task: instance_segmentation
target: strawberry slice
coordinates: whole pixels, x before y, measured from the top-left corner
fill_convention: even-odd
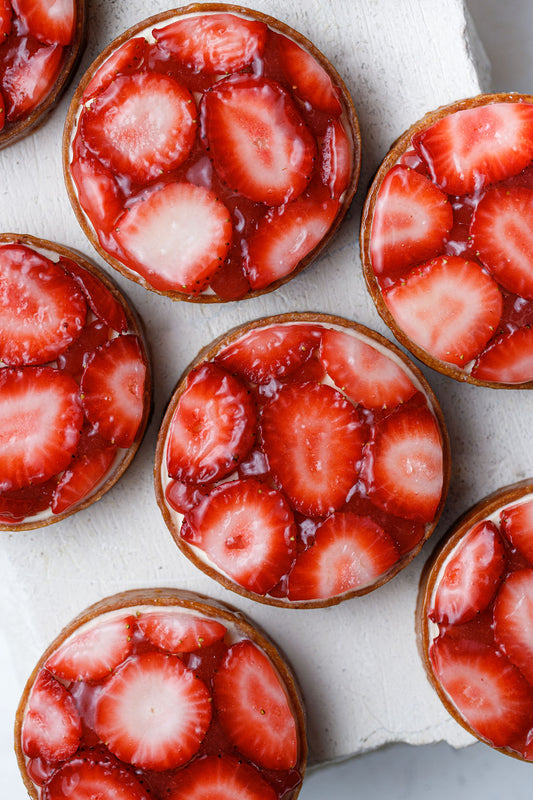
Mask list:
[[[145,183],[178,166],[187,158],[195,138],[197,126],[195,103],[188,89],[172,77],[158,72],[143,72],[119,76],[86,107],[80,119],[80,132],[87,146],[111,172],[127,176],[136,183]]]
[[[345,513],[339,512],[328,517],[317,529],[313,545],[298,556],[288,580],[288,598],[294,601],[309,600],[335,597],[349,591],[363,589],[370,586],[397,563],[400,553],[390,535],[368,517],[362,517],[350,512]]]
[[[339,92],[333,84],[329,75],[313,55],[304,49],[293,40],[278,34],[278,51],[281,64],[291,91],[303,101],[310,104],[313,108],[338,117],[342,112],[342,108],[339,98]]]
[[[96,702],[95,728],[98,735],[112,753],[125,762],[142,769],[161,771],[181,766],[196,754],[209,727],[211,719],[211,698],[208,690],[201,680],[185,667],[179,658],[162,653],[148,652],[130,658],[105,682]]]
[[[3,43],[12,30],[13,14],[13,10],[11,0],[0,0],[0,43]]]
[[[7,367],[0,370],[0,492],[26,487],[33,483],[42,483],[68,467],[78,445],[82,425],[83,415],[78,399],[78,385],[69,375],[49,367],[28,367],[17,369]]]
[[[371,242],[371,259],[374,272],[378,275],[398,276],[407,269],[442,253],[447,238],[453,226],[453,209],[446,195],[420,172],[398,164],[387,173],[379,190],[372,223]]]
[[[451,195],[463,195],[478,191],[487,185],[520,173],[533,159],[533,106],[523,103],[507,103],[503,102],[462,110],[444,117],[413,138],[415,150],[428,166],[432,179],[439,187]]]
[[[320,177],[323,184],[329,189],[331,197],[339,199],[348,187],[352,173],[353,164],[352,147],[344,126],[338,119],[333,119],[329,121],[321,143],[320,156]]]
[[[74,0],[12,0],[13,8],[16,14],[25,24],[29,32],[40,41],[46,44],[55,44],[66,46],[70,44],[74,35],[76,12]]]
[[[227,798],[233,800],[277,800],[278,796],[274,789],[261,776],[257,769],[242,761],[224,754],[217,756],[206,756],[199,758],[179,772],[172,788],[166,796],[166,800],[204,800],[209,797],[215,800],[223,800]]]
[[[80,718],[73,699],[68,690],[45,669],[41,669],[31,690],[22,727],[22,748],[25,755],[31,758],[40,758],[53,763],[68,759],[75,753],[80,743],[82,730]]]
[[[19,489],[0,494],[0,523],[8,525],[14,525],[49,508],[57,483],[57,477],[54,476],[44,483],[35,484]]]
[[[59,45],[41,46],[34,50],[27,48],[24,37],[12,36],[3,55],[0,77],[0,86],[5,103],[7,121],[14,122],[25,117],[45,99],[53,88],[59,74],[63,60],[63,48]]]
[[[444,636],[437,639],[431,647],[430,657],[435,673],[446,692],[466,722],[482,737],[496,746],[506,746],[515,737],[528,730],[533,712],[533,690],[517,668],[509,662],[505,656],[490,645],[470,640],[453,638]]]
[[[209,490],[205,487],[200,487],[194,484],[186,483],[174,480],[170,480],[165,489],[165,500],[172,508],[182,514],[184,514],[192,509],[202,500],[207,496]]]
[[[472,528],[463,539],[451,558],[446,563],[442,576],[439,580],[432,608],[429,615],[434,622],[441,624],[460,624],[475,618],[478,614],[488,608],[500,585],[504,573],[506,562],[505,548],[497,527],[490,521],[482,521]]]
[[[493,625],[496,640],[511,662],[518,668],[529,682],[533,683],[533,569],[526,568],[514,572],[507,576],[499,590],[494,605],[494,618]]]
[[[184,612],[153,611],[142,613],[137,620],[137,625],[147,639],[160,649],[172,654],[187,653],[207,647],[223,638],[226,632],[225,626],[216,620],[198,617]]]
[[[296,529],[292,512],[282,493],[253,478],[224,483],[213,490],[206,499],[185,515],[180,536],[187,542],[203,550],[215,565],[241,586],[252,592],[263,595],[270,591],[290,569],[294,555]]]
[[[108,57],[95,73],[84,90],[82,98],[82,104],[106,89],[119,75],[130,75],[140,69],[144,64],[149,54],[149,46],[147,40],[142,37],[135,37],[127,41]]]
[[[13,244],[0,247],[0,267],[2,274],[0,289],[0,358],[5,364],[14,365],[42,364],[53,360],[77,338],[84,327],[87,315],[87,307],[82,293],[74,281],[61,267],[42,255],[23,245]]]
[[[525,502],[516,504],[503,509],[500,515],[502,532],[516,549],[526,558],[529,563],[533,565],[533,500],[528,500]]]
[[[232,223],[228,210],[213,192],[203,187],[185,183],[171,182],[141,198],[131,206],[117,222],[115,238],[124,252],[126,265],[145,278],[155,288],[161,291],[174,290],[194,295],[202,291],[226,257],[232,240]]]
[[[97,317],[118,333],[125,333],[128,328],[128,321],[123,306],[104,283],[94,275],[70,259],[61,256],[60,263],[74,278],[82,290],[91,309]]]
[[[237,379],[220,367],[210,362],[202,365],[189,373],[186,388],[180,398],[170,425],[167,446],[167,467],[170,476],[182,481],[197,483],[214,482],[231,473],[248,453],[254,444],[257,425],[257,415],[249,390]]]
[[[283,684],[268,657],[249,640],[243,640],[232,646],[228,651],[214,678],[214,701],[217,714],[229,737],[243,755],[262,767],[275,770],[289,769],[295,766],[298,756],[298,745],[296,725]]]
[[[73,159],[70,165],[71,175],[76,186],[79,203],[89,218],[94,227],[105,234],[109,234],[114,228],[117,221],[124,211],[124,198],[118,183],[111,171],[92,156],[81,156]]]
[[[94,800],[98,798],[113,798],[113,800],[151,800],[152,795],[149,795],[135,775],[122,765],[105,762],[100,762],[93,760],[92,754],[83,753],[62,766],[55,772],[50,780],[43,789],[43,800],[72,800],[74,787],[76,800]]]
[[[438,359],[463,367],[471,360],[476,357],[494,334],[501,318],[503,305],[502,296],[497,284],[477,263],[453,256],[441,256],[411,271],[402,282],[398,283],[383,295],[386,305],[397,323],[412,341]]]
[[[218,174],[230,187],[251,200],[273,206],[278,206],[299,196],[305,189],[312,175],[316,153],[316,144],[288,93],[277,82],[249,74],[232,75],[214,84],[213,88],[204,93],[201,104],[201,125],[202,137]]]
[[[94,425],[101,436],[122,448],[130,448],[134,442],[144,415],[147,368],[143,353],[137,336],[128,334],[114,338],[96,350],[89,359],[81,380],[80,389],[81,400],[87,419]]]
[[[402,405],[378,422],[374,427],[371,440],[365,454],[365,460],[361,474],[369,496],[373,503],[389,513],[405,518],[427,523],[433,520],[441,498],[443,486],[443,445],[437,421],[428,407]]]
[[[533,328],[526,326],[503,335],[498,338],[477,358],[472,371],[472,375],[482,380],[510,383],[521,383],[533,380]]]
[[[263,408],[260,424],[263,444],[274,479],[297,511],[312,516],[322,516],[341,507],[357,480],[365,437],[365,429],[354,407],[339,391],[325,384],[304,383],[284,385],[273,400]]]
[[[251,64],[253,60],[261,56],[267,37],[268,29],[265,23],[225,13],[214,13],[177,20],[162,28],[153,29],[154,39],[187,67],[195,71],[207,74],[224,74],[236,72]]]
[[[416,387],[405,371],[391,358],[372,345],[355,336],[339,331],[331,329],[324,331],[321,342],[320,357],[326,368],[328,374],[337,386],[354,402],[362,405],[369,409],[386,408],[392,409],[414,395]]]

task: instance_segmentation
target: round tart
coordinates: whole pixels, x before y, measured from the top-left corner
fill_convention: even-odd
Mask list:
[[[366,282],[378,310],[398,340],[427,365],[458,380],[500,388],[533,388],[533,139],[533,96],[499,94],[479,96],[441,108],[414,124],[392,147],[379,169],[366,199],[361,228],[361,254]]]
[[[528,480],[502,489],[486,498],[460,519],[426,565],[420,584],[417,612],[417,638],[422,659],[429,679],[450,714],[466,729],[480,740],[503,752],[533,762],[532,730],[533,731],[533,482]]]
[[[85,0],[0,0],[0,148],[18,141],[39,126],[56,104],[72,76],[80,58],[85,38]]]
[[[65,179],[70,201],[86,236],[104,259],[121,273],[145,287],[178,300],[216,302],[239,299],[272,291],[298,273],[326,246],[346,213],[358,183],[360,160],[360,135],[353,103],[339,75],[320,52],[302,36],[279,21],[258,12],[223,4],[200,4],[169,11],[142,21],[114,41],[88,69],[73,98],[65,125],[63,151]]]
[[[331,605],[352,596],[367,593],[391,578],[415,556],[436,525],[448,488],[450,462],[448,440],[440,408],[427,382],[409,360],[383,337],[353,322],[327,315],[304,313],[271,317],[237,328],[202,351],[182,376],[167,409],[158,438],[155,467],[156,498],[176,545],[194,564],[228,588],[260,602],[287,607],[313,607]]]
[[[307,750],[303,704],[292,671],[275,646],[242,615],[217,602],[175,589],[130,590],[94,604],[67,626],[42,655],[27,683],[16,714],[15,747],[22,776],[30,797],[41,800],[67,800],[75,787],[76,798],[111,797],[123,800],[190,800],[194,797],[229,797],[239,800],[293,800],[297,797],[305,770]]]
[[[0,270],[3,278],[0,287],[0,530],[36,528],[57,521],[94,502],[115,483],[131,461],[142,439],[149,415],[151,390],[148,358],[138,321],[119,290],[93,265],[63,246],[28,236],[0,234]]]

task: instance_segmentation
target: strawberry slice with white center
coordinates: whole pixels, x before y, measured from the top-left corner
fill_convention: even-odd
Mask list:
[[[186,388],[180,398],[170,424],[167,448],[167,466],[169,475],[180,480],[196,483],[215,482],[233,471],[252,448],[256,436],[257,416],[251,394],[241,381],[219,366],[209,362],[188,373]]]
[[[92,156],[74,158],[70,164],[71,176],[76,186],[79,203],[89,218],[94,227],[105,234],[109,234],[114,228],[117,221],[124,211],[124,198],[118,183],[112,172]]]
[[[12,36],[10,42],[6,43],[7,50],[3,53],[3,60],[0,72],[0,86],[5,103],[7,121],[14,122],[26,116],[44,100],[53,88],[59,74],[63,60],[63,48],[59,45],[42,46],[32,51],[27,47],[22,37]]]
[[[197,128],[197,115],[195,103],[188,89],[172,77],[157,72],[143,72],[119,76],[84,109],[80,121],[81,134],[86,144],[102,163],[116,173],[125,175],[135,182],[144,183],[156,178],[163,172],[176,168],[186,159],[193,145]]]
[[[313,516],[322,516],[341,507],[358,478],[360,461],[365,439],[365,429],[355,408],[340,392],[329,385],[310,383],[284,385],[277,395],[263,409],[260,424],[263,444],[274,479],[289,499],[293,507],[302,513]]]
[[[104,62],[97,70],[85,88],[82,98],[83,103],[95,96],[108,87],[117,76],[132,74],[142,67],[149,52],[149,46],[147,40],[143,37],[135,37],[127,41],[112,54]]]
[[[294,767],[298,757],[298,740],[295,720],[290,707],[285,689],[272,663],[267,656],[249,640],[243,640],[232,646],[228,651],[214,678],[214,701],[217,714],[224,728],[239,751],[256,764],[267,769],[282,770]]]
[[[477,358],[472,370],[472,375],[482,380],[507,383],[521,383],[533,380],[533,328],[526,326],[503,335],[498,338]]]
[[[292,92],[305,102],[310,104],[313,108],[338,117],[342,112],[342,108],[339,98],[339,90],[335,88],[330,77],[324,68],[313,55],[304,49],[293,40],[278,34],[278,54],[289,86]]]
[[[118,333],[125,333],[128,328],[128,322],[124,308],[108,287],[93,274],[70,259],[62,256],[60,263],[74,278],[76,282],[81,288],[92,311],[97,317]]]
[[[253,201],[277,207],[296,198],[304,191],[312,176],[316,154],[316,144],[288,93],[277,82],[250,74],[241,74],[219,81],[203,96],[201,106],[201,123],[202,137],[217,172],[229,187]]]
[[[241,586],[258,594],[265,594],[273,588],[289,570],[293,560],[296,536],[296,528],[291,508],[282,494],[256,479],[251,478],[224,483],[215,488],[206,499],[185,515],[181,530],[181,536],[186,542],[202,549],[216,566]]]
[[[504,573],[506,562],[505,548],[497,527],[491,521],[482,521],[473,528],[462,540],[459,546],[445,566],[443,574],[438,583],[432,609],[429,615],[432,620],[440,624],[459,624],[469,621],[488,608],[500,585]]]
[[[116,800],[151,800],[151,797],[134,774],[122,766],[106,761],[101,763],[92,759],[91,754],[84,753],[66,763],[54,773],[51,779],[43,788],[43,800],[70,800],[74,797],[78,800],[103,800],[109,798]]]
[[[137,625],[147,639],[159,648],[171,654],[186,653],[207,647],[223,638],[226,632],[225,626],[215,620],[198,617],[184,612],[174,611],[154,611],[142,613],[137,621]]]
[[[39,673],[31,691],[22,727],[22,747],[24,754],[30,758],[41,758],[49,762],[58,762],[70,758],[76,751],[80,743],[82,730],[80,718],[73,699],[68,690],[43,668]]]
[[[349,185],[353,167],[353,158],[352,147],[345,128],[339,119],[334,119],[329,122],[321,144],[320,159],[320,177],[322,182],[329,190],[332,198],[340,198]]]
[[[372,266],[375,274],[396,276],[407,269],[442,253],[447,238],[453,226],[453,210],[447,195],[422,174],[410,168],[397,165],[387,173],[380,187],[373,216],[370,247]]]
[[[501,318],[503,305],[502,294],[495,280],[476,263],[456,256],[441,256],[415,269],[382,296],[396,322],[412,341],[433,356],[443,361],[463,367],[480,353],[495,332]]]
[[[67,468],[77,449],[83,420],[83,413],[78,400],[78,385],[69,375],[49,367],[26,367],[18,369],[6,367],[0,370],[0,492],[26,487],[33,483],[42,483]]]
[[[362,517],[350,512],[338,512],[327,518],[317,529],[313,545],[298,556],[288,580],[288,596],[290,600],[297,601],[331,598],[352,590],[360,590],[369,587],[395,565],[401,554],[390,535],[368,517]]]
[[[210,724],[212,709],[211,696],[204,683],[185,667],[179,658],[162,653],[148,652],[130,658],[104,683],[96,704],[95,727],[98,735],[112,753],[125,762],[141,769],[160,771],[176,768],[190,760],[198,751]]]
[[[130,448],[134,442],[143,418],[145,405],[145,388],[147,376],[147,368],[144,356],[137,336],[128,334],[116,337],[97,349],[89,359],[81,379],[80,390],[81,401],[87,418],[96,428],[99,434],[110,442],[122,448]]]
[[[502,532],[516,549],[526,558],[529,563],[533,565],[533,500],[530,499],[525,502],[510,506],[503,509],[500,515]]]
[[[155,40],[190,69],[207,74],[225,74],[239,71],[250,64],[262,54],[268,33],[268,29],[265,23],[225,13],[214,13],[177,20],[162,28],[152,30]]]
[[[166,800],[221,800],[277,800],[278,796],[274,789],[265,781],[254,767],[230,756],[222,754],[217,756],[205,756],[198,759],[180,771],[167,795]]]
[[[497,747],[508,745],[513,738],[519,736],[529,729],[533,712],[533,690],[518,669],[500,652],[490,645],[470,640],[443,636],[437,639],[431,647],[430,657],[435,673],[446,692],[466,722],[482,737]]]
[[[171,182],[136,201],[117,222],[115,238],[124,252],[126,265],[142,276],[156,289],[161,291],[172,290],[195,295],[204,290],[212,276],[225,261],[232,239],[232,222],[228,210],[215,194],[206,188],[183,182]]]
[[[18,17],[22,19],[30,33],[40,41],[46,44],[56,44],[65,46],[71,43],[74,35],[76,17],[75,0],[12,0],[13,9]]]
[[[25,246],[14,244],[0,247],[0,268],[3,276],[0,285],[0,360],[9,365],[43,364],[52,361],[76,339],[85,325],[87,314],[87,306],[83,294],[72,277],[68,275],[63,268],[44,256]]]
[[[438,425],[432,412],[425,406],[402,405],[375,425],[371,440],[366,451],[362,475],[370,498],[374,504],[391,514],[423,522],[430,522],[434,517],[441,498],[443,486],[443,445]]]
[[[500,645],[510,660],[522,673],[529,682],[533,683],[533,569],[527,568],[511,573],[505,580],[498,592],[494,605],[494,618],[493,625],[496,640]]]
[[[379,408],[393,408],[413,396],[417,389],[405,371],[391,358],[387,356],[377,348],[359,338],[340,331],[330,329],[323,332],[320,355],[328,374],[337,386],[353,401],[370,409]]]
[[[503,102],[462,110],[442,118],[413,138],[414,148],[428,166],[432,179],[438,186],[451,195],[471,194],[487,185],[518,174],[530,163],[533,157],[533,107],[529,104]]]

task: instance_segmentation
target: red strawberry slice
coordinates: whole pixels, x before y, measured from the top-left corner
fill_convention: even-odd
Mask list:
[[[413,342],[438,359],[463,367],[471,360],[476,357],[494,334],[501,318],[503,305],[502,296],[497,284],[477,263],[452,256],[441,256],[411,271],[402,282],[398,283],[384,294],[385,303],[397,323]]]
[[[77,448],[82,425],[83,415],[78,399],[78,385],[69,375],[49,367],[29,367],[14,369],[6,367],[0,370],[0,492],[26,487],[33,483],[42,483],[68,467]]]
[[[181,766],[196,754],[210,725],[212,709],[211,696],[203,682],[184,666],[179,658],[161,653],[149,652],[129,658],[104,684],[96,704],[95,727],[99,736],[111,752],[123,761],[138,768],[161,771]]]
[[[57,483],[57,477],[55,476],[44,483],[33,484],[24,488],[7,492],[0,494],[0,522],[7,525],[13,525],[24,521],[25,519],[44,511],[49,508]]]
[[[85,326],[81,333],[73,343],[62,353],[57,357],[57,366],[62,370],[66,370],[79,384],[88,359],[94,350],[108,341],[110,332],[108,326],[96,318],[95,320]]]
[[[69,346],[79,335],[85,324],[87,313],[87,307],[82,293],[73,279],[61,267],[44,256],[25,246],[14,244],[0,247],[0,268],[3,276],[0,285],[0,358],[5,364],[15,365],[42,364],[53,360]]]
[[[184,514],[192,509],[202,500],[207,496],[208,492],[207,488],[203,488],[195,485],[174,480],[170,480],[165,490],[165,500],[172,508],[182,514]]]
[[[10,33],[12,28],[13,9],[12,7],[11,0],[0,0],[0,44],[4,41]]]
[[[503,509],[500,515],[502,532],[516,549],[526,558],[529,563],[533,565],[533,500],[526,501]]]
[[[45,666],[55,677],[68,681],[98,681],[110,675],[131,654],[133,646],[132,637],[136,622],[132,615],[115,617],[104,621],[67,639],[47,660]]]
[[[320,159],[320,177],[322,182],[329,190],[332,198],[340,198],[349,185],[353,167],[352,147],[344,126],[338,119],[334,119],[329,122],[321,144]]]
[[[216,800],[275,800],[278,796],[274,789],[264,780],[256,769],[250,765],[227,755],[201,757],[180,771],[167,796],[166,800],[204,800],[209,797]]]
[[[393,408],[413,396],[416,388],[409,376],[398,363],[371,344],[356,336],[330,329],[323,332],[320,355],[328,374],[337,386],[353,401],[370,409],[379,408]]]
[[[338,89],[333,84],[331,78],[314,56],[288,37],[278,35],[278,51],[281,64],[291,91],[303,101],[310,104],[313,108],[338,117],[342,112]]]
[[[430,651],[430,657],[433,668],[444,689],[466,722],[482,737],[497,747],[508,745],[513,738],[523,733],[530,727],[533,710],[533,690],[516,667],[512,665],[502,653],[495,650],[493,646],[470,640],[453,638],[444,636],[434,642]]]
[[[506,555],[504,545],[496,526],[491,521],[482,521],[469,531],[444,567],[444,571],[438,583],[432,609],[429,616],[435,622],[442,624],[460,624],[475,618],[478,614],[488,608],[500,585],[506,565]]]
[[[294,507],[303,514],[322,516],[341,507],[358,478],[359,468],[365,437],[365,430],[354,407],[339,391],[325,384],[304,383],[284,385],[275,398],[263,408],[260,426],[263,444],[273,476]]]
[[[521,383],[533,380],[533,328],[527,326],[503,335],[495,340],[477,359],[472,370],[472,375],[482,380],[509,383]]]
[[[226,632],[225,626],[215,620],[195,616],[185,612],[154,611],[142,613],[137,620],[137,625],[147,639],[160,649],[172,654],[187,653],[204,648],[222,639]]]
[[[75,0],[12,0],[13,9],[18,17],[22,19],[30,33],[45,44],[56,44],[64,46],[70,44],[73,38],[76,18]]]
[[[109,798],[116,800],[150,800],[151,797],[134,774],[122,766],[114,763],[94,761],[91,756],[84,753],[65,764],[55,772],[50,780],[43,789],[43,800],[72,800],[74,790],[76,800],[91,800]]]
[[[118,219],[124,211],[124,199],[118,183],[110,170],[93,157],[87,157],[77,157],[72,160],[70,167],[72,178],[76,186],[79,203],[98,232],[108,234],[113,230]]]
[[[89,148],[103,164],[114,172],[130,177],[134,182],[145,183],[157,177],[163,172],[176,168],[186,159],[192,147],[197,129],[196,106],[188,89],[172,77],[158,72],[143,72],[118,77],[85,108],[80,120],[80,133]]]
[[[170,425],[167,446],[167,466],[169,475],[181,481],[196,483],[214,482],[231,473],[252,448],[256,436],[257,420],[255,408],[249,390],[237,379],[220,367],[212,363],[206,363],[189,373],[186,388],[180,398]]]
[[[368,517],[362,517],[350,512],[345,513],[339,512],[327,518],[317,529],[314,544],[298,556],[288,580],[288,596],[290,600],[297,601],[329,598],[337,596],[349,591],[363,589],[370,586],[397,563],[400,553],[390,535]]]
[[[89,360],[82,376],[80,388],[82,404],[87,418],[96,428],[101,436],[122,448],[130,448],[134,442],[144,415],[147,368],[144,356],[137,335],[125,335],[114,338],[96,350]]]
[[[115,238],[125,254],[124,260],[127,266],[145,278],[155,288],[161,291],[172,290],[195,295],[205,289],[211,277],[226,258],[232,239],[232,223],[228,210],[213,192],[203,187],[185,183],[171,182],[135,202],[117,222]]]
[[[40,758],[50,762],[58,762],[70,758],[76,751],[79,745],[82,731],[80,718],[73,699],[65,687],[49,674],[46,669],[41,669],[31,691],[22,727],[22,748],[26,756],[33,758]]]
[[[417,152],[427,164],[434,182],[450,195],[469,194],[487,185],[520,173],[533,159],[533,106],[523,103],[507,103],[503,102],[462,110],[444,117],[413,138],[413,144]]]
[[[432,412],[426,407],[402,405],[375,425],[370,443],[366,452],[362,474],[369,496],[373,503],[389,513],[405,518],[428,523],[433,520],[441,498],[443,486],[443,445],[438,425]]]
[[[411,267],[443,253],[445,243],[453,226],[453,210],[447,196],[427,178],[415,170],[397,164],[386,174],[377,197],[371,231],[371,259],[374,272],[378,275],[396,276]]]
[[[293,559],[296,535],[296,529],[292,512],[283,495],[255,478],[249,478],[224,483],[213,490],[206,500],[186,514],[181,530],[181,535],[184,540],[205,552],[216,566],[245,589],[263,595],[270,591],[289,570]]]
[[[108,287],[94,275],[70,259],[63,257],[60,260],[61,265],[70,273],[81,288],[93,313],[110,327],[118,333],[125,333],[128,328],[128,322],[124,308]]]
[[[0,86],[5,103],[6,113],[6,119],[10,122],[15,122],[29,114],[35,108],[47,97],[54,85],[59,74],[63,60],[63,48],[59,45],[43,46],[30,50],[25,46],[24,37],[12,36],[10,42],[6,46],[7,50],[3,54],[3,63],[0,73]]]
[[[312,175],[316,153],[316,143],[300,116],[291,98],[279,84],[264,78],[247,74],[230,77],[216,83],[213,88],[204,94],[201,105],[202,136],[218,174],[230,187],[251,200],[273,206],[278,206],[299,196],[305,189]]]
[[[224,74],[236,72],[251,64],[253,60],[261,56],[266,40],[268,29],[264,23],[225,13],[214,13],[177,20],[162,28],[153,29],[154,39],[187,67],[206,74]]]
[[[216,711],[221,722],[232,741],[243,755],[264,768],[278,770],[289,769],[295,766],[298,756],[298,745],[296,725],[283,684],[268,656],[247,639],[232,646],[228,651],[214,678],[214,699]]]
[[[149,53],[149,46],[147,40],[142,37],[135,37],[128,40],[103,62],[91,79],[83,92],[82,101],[84,103],[104,90],[120,75],[129,75],[139,70],[143,65]]]
[[[529,682],[533,682],[533,569],[522,569],[508,575],[499,590],[494,605],[494,621],[493,625],[496,640],[511,661],[522,673]]]

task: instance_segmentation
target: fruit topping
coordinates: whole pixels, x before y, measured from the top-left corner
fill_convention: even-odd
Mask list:
[[[111,444],[100,436],[95,430],[85,427],[81,433],[77,452],[67,468],[57,483],[52,499],[51,506],[53,514],[60,514],[76,505],[89,496],[100,486],[108,474],[116,456],[117,450],[117,444]]]
[[[321,144],[320,157],[320,174],[322,183],[329,189],[331,197],[339,199],[348,187],[351,174],[351,146],[345,128],[338,119],[334,119],[329,122]]]
[[[496,338],[485,351],[477,358],[471,373],[476,377],[483,380],[515,384],[530,381],[533,375],[533,328],[528,325]]]
[[[132,771],[127,770],[124,766],[107,761],[99,762],[84,754],[79,756],[64,764],[53,775],[50,781],[44,788],[43,795],[44,800],[71,800],[74,786],[76,800],[91,800],[111,797],[115,800],[150,800],[150,797]]]
[[[0,42],[4,42],[6,38],[10,33],[12,28],[13,10],[11,0],[0,0]]]
[[[499,590],[494,605],[494,628],[495,638],[512,663],[518,667],[529,683],[533,683],[533,569],[528,568],[516,571],[509,575]]]
[[[503,532],[513,547],[517,549],[532,566],[533,564],[533,499],[528,501],[509,506],[503,509],[501,513],[501,524]]]
[[[25,754],[31,758],[41,758],[54,763],[69,759],[77,750],[80,742],[82,731],[80,718],[73,699],[68,690],[45,669],[41,669],[32,688],[22,729],[22,746]]]
[[[102,92],[110,85],[117,76],[134,74],[144,63],[149,51],[147,41],[142,37],[137,37],[127,41],[105,60],[103,64],[86,87],[83,96],[84,101],[88,100]]]
[[[123,212],[123,206],[124,198],[118,183],[112,172],[92,156],[88,155],[74,161],[72,167],[72,175],[79,188],[78,197],[81,207],[98,226],[100,231],[105,235],[109,234],[115,227],[116,222]]]
[[[208,647],[224,637],[226,629],[222,623],[210,619],[189,615],[191,614],[165,611],[154,611],[141,614],[137,622],[139,628],[147,639],[154,645],[164,651],[173,654],[192,652],[199,649]]]
[[[288,37],[278,37],[279,56],[287,80],[297,97],[319,110],[335,116],[340,116],[342,109],[337,90],[327,72],[317,60],[310,53]]]
[[[201,757],[180,771],[171,791],[167,796],[167,800],[203,800],[209,796],[215,799],[231,798],[241,800],[276,800],[277,796],[273,788],[266,783],[255,769],[248,764],[226,755],[217,757],[213,756]]]
[[[93,313],[104,323],[118,333],[126,333],[128,328],[128,321],[123,307],[107,286],[94,275],[81,267],[71,259],[63,257],[60,262],[80,286]]]
[[[59,73],[63,59],[63,49],[61,45],[44,45],[34,50],[29,48],[25,37],[12,36],[6,42],[0,69],[0,85],[6,108],[6,120],[11,123],[24,119],[48,96],[53,88]]]
[[[14,12],[24,23],[31,34],[45,44],[57,44],[65,46],[72,41],[74,30],[76,9],[74,0],[12,0]]]

